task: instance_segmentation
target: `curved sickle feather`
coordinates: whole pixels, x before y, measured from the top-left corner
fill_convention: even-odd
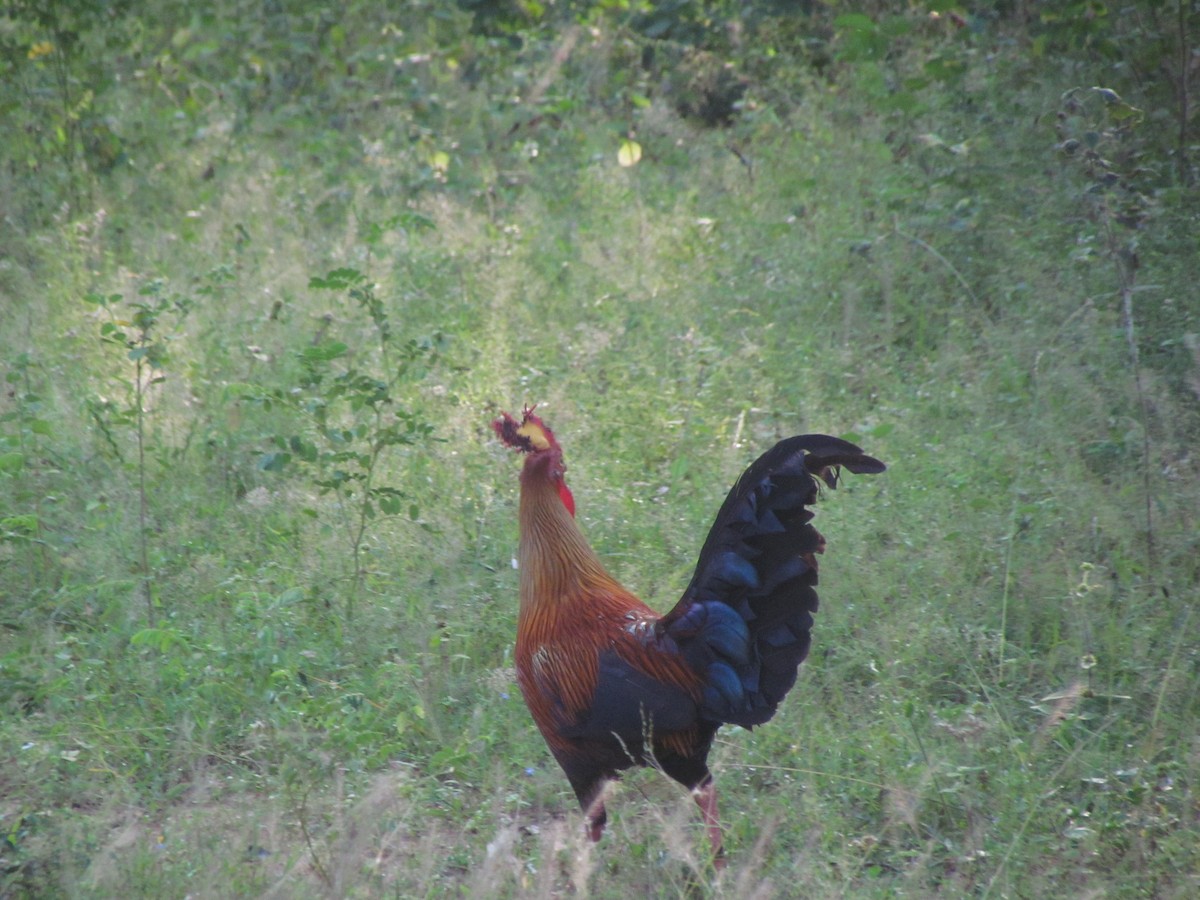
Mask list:
[[[810,523],[819,490],[817,479],[836,488],[840,467],[862,475],[883,472],[886,467],[850,442],[815,433],[786,439],[758,458],[739,479],[723,503],[699,555],[695,575],[679,602],[658,624],[658,634],[673,641],[694,669],[705,673],[705,688],[700,713],[708,719],[750,727],[768,720],[795,681],[798,666],[807,655],[814,612],[818,611],[816,555],[824,551],[824,539]]]

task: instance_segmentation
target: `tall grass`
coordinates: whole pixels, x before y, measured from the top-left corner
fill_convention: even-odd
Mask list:
[[[1166,185],[1136,231],[1136,278],[1112,266],[1131,247],[1105,236],[1125,198],[1066,155],[1047,120],[1086,77],[1052,59],[1029,62],[1000,41],[952,92],[926,88],[900,117],[868,89],[875,82],[849,63],[840,80],[796,57],[753,83],[729,129],[704,129],[627,65],[635,39],[605,28],[520,48],[473,34],[464,16],[404,18],[395,32],[355,7],[334,44],[320,44],[305,90],[238,68],[237,91],[211,90],[227,74],[197,46],[117,85],[104,98],[134,158],[90,180],[91,202],[39,220],[12,249],[1,273],[6,391],[0,403],[0,893],[14,896],[1188,896],[1197,888],[1198,363],[1190,246],[1191,197]],[[602,844],[582,841],[575,802],[519,701],[510,659],[515,628],[516,469],[486,424],[497,409],[537,402],[565,446],[583,528],[616,575],[659,608],[670,606],[689,576],[702,537],[741,468],[777,437],[812,429],[853,437],[891,466],[879,480],[848,478],[818,511],[828,543],[813,656],[775,721],[753,731],[722,731],[715,763],[733,859],[718,879],[704,864],[692,802],[653,771],[614,787],[612,829]],[[120,318],[148,282],[196,301],[157,357],[115,351],[98,330],[109,311]],[[388,372],[390,346],[438,347],[389,387],[377,410],[337,375]],[[282,465],[279,453],[367,453],[373,486],[395,486],[404,502],[343,488],[361,457]],[[384,309],[395,343],[379,341],[380,319],[346,292],[312,286],[334,270],[355,270]],[[1149,133],[1107,134],[1124,180],[1147,178],[1134,162],[1161,153]],[[377,452],[382,431],[412,413],[434,429]],[[633,129],[642,161],[622,168],[616,150]],[[219,22],[174,34],[177,46],[219,35]],[[529,84],[543,84],[542,108],[511,103]],[[312,380],[314,352],[346,347]]]

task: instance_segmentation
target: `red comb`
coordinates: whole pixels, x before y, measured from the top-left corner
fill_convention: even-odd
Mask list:
[[[504,444],[509,447],[525,453],[532,453],[550,449],[560,449],[550,428],[533,412],[536,406],[524,407],[522,418],[520,422],[506,412],[501,412],[501,417],[492,423],[493,429]]]

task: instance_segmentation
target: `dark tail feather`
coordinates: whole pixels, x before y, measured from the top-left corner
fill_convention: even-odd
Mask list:
[[[699,556],[695,576],[678,604],[659,624],[660,632],[673,639],[686,659],[705,675],[706,688],[700,709],[708,719],[750,727],[768,720],[797,677],[797,667],[807,655],[813,618],[818,606],[816,555],[824,551],[824,539],[810,523],[818,491],[817,478],[835,489],[841,467],[860,475],[883,472],[886,466],[849,442],[826,435],[802,435],[782,441],[755,461],[743,474],[722,505]]]
[[[878,460],[864,454],[862,450],[855,445],[843,440],[824,435],[804,435],[782,442],[780,446],[795,441],[805,440],[804,449],[808,451],[805,460],[805,467],[832,488],[836,488],[838,477],[838,468],[842,467],[855,474],[877,474],[886,470],[886,466]]]

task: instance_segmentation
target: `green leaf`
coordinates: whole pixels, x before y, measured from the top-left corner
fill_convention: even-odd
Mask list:
[[[272,601],[271,606],[276,607],[289,605],[303,600],[305,595],[305,590],[299,586],[294,586],[284,591]]]
[[[176,647],[186,648],[190,643],[187,637],[181,632],[172,628],[148,628],[135,633],[130,639],[130,644],[136,647],[146,646],[156,649],[161,653],[165,653]]]
[[[675,458],[670,467],[669,479],[673,483],[679,483],[686,477],[690,467],[689,459],[685,456],[681,455]]]
[[[432,230],[436,229],[436,225],[434,221],[428,217],[415,212],[407,212],[397,215],[394,220],[397,226],[412,230]]]
[[[429,761],[429,769],[431,773],[439,775],[452,774],[455,770],[455,766],[463,760],[463,753],[456,747],[447,747],[433,754]]]
[[[4,537],[26,536],[36,534],[38,527],[38,517],[34,514],[23,514],[0,518],[0,531],[4,532]]]
[[[260,457],[257,467],[260,471],[281,472],[291,460],[291,454],[284,452],[269,452]]]
[[[303,439],[298,436],[293,436],[288,440],[287,444],[289,448],[301,461],[311,464],[317,462],[319,455],[319,450],[315,443]]]
[[[324,278],[317,276],[311,277],[308,286],[314,289],[343,290],[366,281],[366,276],[358,270],[347,267],[331,270]]]
[[[850,13],[836,17],[834,21],[834,27],[843,30],[847,30],[868,31],[872,32],[876,30],[875,22],[868,15],[857,13]]]
[[[300,358],[307,363],[328,362],[340,358],[348,352],[348,346],[344,343],[337,341],[326,341],[318,345],[305,348],[300,354]]]
[[[19,452],[13,451],[6,453],[0,454],[0,473],[9,474],[13,474],[22,470],[25,463],[25,455]]]

